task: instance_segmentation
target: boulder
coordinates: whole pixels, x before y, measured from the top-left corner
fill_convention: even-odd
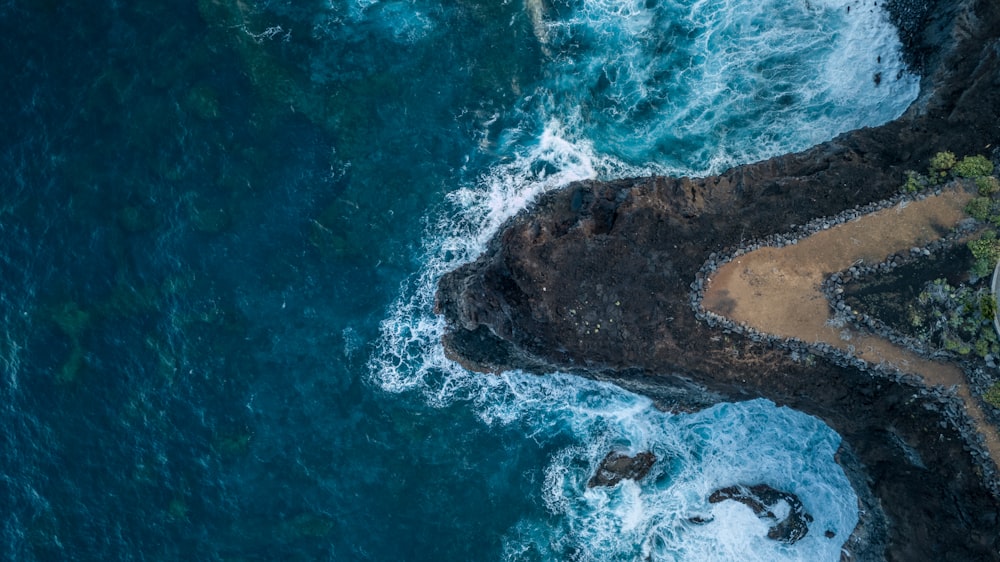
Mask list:
[[[808,524],[813,521],[813,517],[805,511],[799,498],[794,494],[775,489],[765,484],[758,484],[750,486],[737,485],[720,489],[712,493],[709,498],[709,502],[713,504],[728,500],[733,500],[748,506],[759,518],[775,521],[769,530],[767,535],[770,539],[790,544],[794,543],[803,538],[808,532]],[[785,502],[788,507],[788,512],[783,518],[779,519],[775,512],[779,502]]]
[[[588,488],[600,486],[614,486],[624,479],[639,480],[647,475],[658,458],[650,451],[641,452],[633,456],[617,451],[610,451],[599,465],[595,473],[588,482]]]

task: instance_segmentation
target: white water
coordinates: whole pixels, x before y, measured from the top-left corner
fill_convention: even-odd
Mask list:
[[[738,404],[723,404],[693,415],[671,415],[655,410],[648,401],[606,385],[556,376],[541,381],[547,400],[521,407],[521,416],[541,416],[551,430],[562,430],[581,437],[580,444],[561,451],[547,468],[544,496],[549,511],[559,517],[555,526],[552,521],[522,521],[507,539],[507,558],[513,560],[532,550],[546,559],[564,559],[570,551],[579,560],[630,560],[651,556],[655,560],[837,560],[841,545],[857,522],[857,499],[839,467],[831,460],[840,440],[838,436],[814,418],[760,400]],[[809,534],[792,546],[766,539],[769,523],[758,519],[747,507],[730,501],[712,505],[706,500],[714,490],[736,483],[763,483],[799,495],[807,512],[816,517]],[[633,453],[651,449],[660,460],[642,482],[625,481],[612,488],[585,488],[600,459],[613,447]],[[691,523],[694,516],[712,521],[702,524]],[[836,534],[832,540],[823,535],[828,529]]]
[[[487,425],[517,423],[530,427],[528,438],[570,434],[576,444],[550,458],[542,497],[551,516],[544,521],[522,520],[507,534],[505,559],[636,560],[834,560],[857,521],[857,498],[833,457],[840,438],[818,420],[762,401],[721,405],[694,415],[669,415],[655,410],[647,400],[610,385],[557,374],[540,377],[514,372],[495,377],[471,374],[445,358],[440,342],[445,323],[432,313],[435,285],[442,274],[476,258],[503,223],[542,193],[579,179],[624,177],[657,173],[703,173],[809,146],[840,132],[893,119],[916,97],[917,79],[901,71],[895,34],[883,13],[847,1],[757,2],[704,0],[693,3],[662,2],[651,12],[643,2],[580,2],[571,7],[528,5],[549,60],[548,79],[522,101],[529,117],[505,134],[510,158],[449,195],[446,207],[428,219],[423,268],[406,286],[382,325],[382,337],[370,363],[373,383],[388,392],[417,392],[433,407],[465,401]],[[815,519],[806,538],[791,546],[766,539],[768,525],[736,502],[708,505],[707,495],[722,486],[761,483],[796,494]],[[613,488],[586,490],[585,483],[610,448],[654,451],[660,460],[642,483],[626,481]],[[661,45],[664,26],[677,24],[673,33],[692,39],[688,46]],[[589,92],[603,73],[607,79],[599,96]],[[696,515],[713,521],[702,526],[689,522]],[[686,15],[676,22],[664,18],[678,12]],[[871,77],[879,71],[884,77],[877,87]],[[664,49],[682,61],[663,58]]]
[[[529,438],[544,439],[556,434],[570,434],[578,444],[557,454],[546,469],[545,503],[557,522],[523,520],[508,534],[504,557],[515,561],[531,553],[553,561],[573,554],[577,560],[632,560],[649,553],[656,560],[834,560],[857,521],[857,498],[833,457],[840,438],[816,419],[761,401],[736,405],[721,405],[695,415],[674,416],[657,411],[648,400],[611,385],[554,373],[543,377],[515,372],[494,376],[472,374],[445,358],[440,342],[445,324],[432,313],[435,284],[442,274],[476,257],[503,222],[541,192],[622,164],[595,156],[591,148],[566,142],[553,124],[536,144],[508,164],[495,167],[476,188],[459,189],[449,199],[452,208],[428,227],[439,235],[429,239],[426,268],[408,286],[383,325],[380,346],[370,363],[374,382],[387,392],[417,391],[434,407],[465,400],[487,425],[517,423],[529,425]],[[708,494],[722,486],[761,483],[798,495],[816,520],[808,537],[789,547],[766,538],[768,527],[742,505],[707,505]],[[601,459],[613,447],[629,451],[653,450],[661,460],[652,474],[640,484],[625,482],[612,489],[586,490],[585,484]],[[696,515],[715,519],[702,527],[687,522]],[[554,175],[530,175],[530,169],[558,169]],[[835,531],[835,540],[823,537],[824,530]]]
[[[919,78],[906,72],[898,51],[898,37],[885,12],[869,3],[850,0],[668,0],[651,3],[644,0],[591,0],[566,6],[556,1],[547,18],[537,25],[553,59],[547,92],[551,113],[584,138],[591,138],[599,151],[613,153],[633,164],[655,163],[668,173],[705,174],[811,146],[858,127],[880,124],[898,116],[918,95]]]

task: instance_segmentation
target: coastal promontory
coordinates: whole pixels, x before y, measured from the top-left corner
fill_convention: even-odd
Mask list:
[[[880,365],[848,344],[828,345],[775,333],[780,319],[759,329],[727,316],[725,294],[706,304],[705,293],[735,258],[766,247],[784,248],[886,208],[917,202],[898,195],[911,170],[926,170],[932,157],[942,151],[1000,159],[1000,4],[994,0],[944,1],[892,0],[886,4],[903,38],[909,64],[922,75],[921,95],[901,117],[882,126],[852,131],[805,151],[739,167],[705,178],[652,177],[576,183],[543,195],[504,226],[481,257],[441,278],[436,305],[450,326],[443,343],[450,356],[472,369],[487,372],[515,368],[541,373],[559,370],[614,382],[650,397],[663,409],[690,410],[716,403],[762,397],[821,418],[844,438],[838,459],[861,499],[861,522],[845,546],[854,560],[1000,560],[1000,487],[988,437],[996,434],[996,412],[986,405],[978,417],[968,409],[974,400],[923,376],[908,358]],[[915,263],[934,250],[961,243],[974,226],[947,214],[927,215],[931,231],[917,246],[877,258]],[[828,271],[823,264],[840,262],[815,260],[826,290],[830,276],[859,276],[859,270],[883,271],[870,261]],[[802,298],[816,300],[822,313],[830,305],[821,293],[802,291]],[[942,194],[943,187],[929,188],[920,200]],[[963,367],[953,360],[950,367],[960,378]],[[893,229],[892,219],[879,219],[882,226]]]

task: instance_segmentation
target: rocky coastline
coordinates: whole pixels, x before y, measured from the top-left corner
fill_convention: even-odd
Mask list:
[[[777,337],[704,309],[702,305],[706,280],[724,264],[749,252],[765,247],[780,247],[793,244],[806,237],[839,224],[854,220],[863,215],[925,198],[925,193],[912,194],[898,194],[888,199],[853,208],[833,217],[817,218],[798,228],[796,232],[771,235],[760,241],[740,246],[724,256],[713,253],[698,272],[690,286],[690,303],[696,317],[712,327],[723,329],[724,333],[738,334],[754,342],[784,349],[797,361],[815,354],[840,367],[856,369],[899,384],[912,385],[925,401],[922,407],[935,410],[947,419],[947,423],[960,433],[983,478],[984,484],[996,498],[1000,498],[1000,472],[991,460],[979,434],[969,418],[963,414],[962,400],[950,389],[923,385],[918,377],[883,364],[870,364],[832,345]],[[858,264],[844,271],[834,273],[823,283],[823,291],[838,320],[860,326],[874,334],[930,359],[954,360],[948,353],[930,349],[922,342],[894,331],[877,318],[851,310],[843,298],[845,284],[869,276],[878,275],[952,247],[978,229],[976,221],[970,219],[942,238],[925,246],[911,248],[907,254],[897,254],[878,264]],[[977,366],[968,361],[963,368],[975,382]]]
[[[806,151],[740,167],[709,178],[640,178],[607,182],[581,182],[547,194],[509,221],[478,260],[444,276],[440,282],[437,305],[450,327],[443,344],[451,357],[480,372],[517,368],[542,373],[559,369],[616,383],[649,396],[665,409],[691,410],[719,402],[763,397],[821,418],[844,438],[838,458],[860,498],[862,518],[845,547],[850,560],[1000,560],[1000,481],[958,399],[946,390],[926,388],[916,377],[868,365],[833,348],[774,338],[701,309],[705,277],[723,262],[761,245],[784,245],[832,224],[905,200],[897,193],[907,170],[924,170],[931,155],[940,150],[1000,157],[1000,4],[992,0],[933,1],[891,0],[886,5],[903,38],[909,63],[922,71],[922,94],[901,118],[882,126],[852,131]],[[824,287],[836,310],[843,306],[837,289],[850,278],[877,274],[946,247],[960,234],[887,261],[834,274]],[[919,351],[927,351],[889,332],[874,319],[861,318],[862,325]]]

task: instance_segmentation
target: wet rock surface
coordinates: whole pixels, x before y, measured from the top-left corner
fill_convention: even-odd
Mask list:
[[[849,460],[839,459],[864,503],[860,524],[846,543],[853,560],[1000,560],[1000,504],[968,439],[967,421],[956,401],[905,376],[890,376],[802,344],[800,349],[697,316],[693,303],[705,284],[703,269],[765,239],[774,244],[791,244],[811,230],[824,228],[818,217],[844,217],[866,211],[861,205],[894,197],[909,170],[925,170],[932,154],[948,149],[960,156],[983,153],[1000,160],[1000,2],[981,0],[933,4],[918,15],[907,47],[922,59],[922,95],[902,117],[884,126],[857,130],[803,152],[735,168],[717,176],[697,179],[653,177],[604,182],[580,182],[541,196],[532,207],[512,218],[492,241],[482,257],[441,278],[436,306],[450,326],[443,342],[448,353],[468,367],[488,372],[515,367],[541,373],[558,369],[606,380],[649,395],[664,409],[687,410],[715,402],[763,397],[821,418],[842,436]],[[917,9],[927,2],[899,2],[895,5]]]
[[[653,453],[648,451],[638,453],[634,456],[629,456],[621,452],[613,451],[608,453],[599,465],[595,473],[586,484],[590,488],[601,486],[614,486],[624,479],[639,480],[648,474],[657,459]]]
[[[808,524],[813,522],[813,517],[805,511],[799,498],[794,494],[777,490],[765,484],[748,486],[739,485],[723,488],[712,493],[707,501],[713,504],[732,500],[747,506],[760,518],[776,522],[769,529],[767,536],[773,540],[793,544],[805,536],[809,530]],[[779,518],[780,504],[784,504],[787,513]]]

